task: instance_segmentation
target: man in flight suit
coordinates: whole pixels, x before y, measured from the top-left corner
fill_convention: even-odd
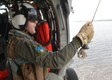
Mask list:
[[[30,4],[26,3],[21,3],[23,4],[18,4],[19,9],[18,10],[14,12],[12,10],[12,14],[10,14],[11,20],[11,22],[14,28],[13,29],[9,31],[9,37],[7,50],[8,54],[8,58],[10,62],[12,73],[12,80],[45,80],[45,79],[47,76],[46,70],[45,72],[42,68],[42,67],[53,68],[53,69],[60,68],[67,64],[74,56],[79,48],[84,45],[89,43],[93,37],[94,33],[93,26],[91,22],[88,22],[83,25],[81,29],[78,33],[73,39],[71,42],[61,49],[57,51],[53,52],[50,51],[50,52],[32,39],[31,34],[32,36],[35,32],[35,28],[38,21],[37,18],[37,13],[36,11]],[[49,80],[48,78],[47,80]]]

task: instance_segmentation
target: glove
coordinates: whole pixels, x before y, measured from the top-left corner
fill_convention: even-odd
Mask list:
[[[84,45],[85,45],[89,43],[93,37],[94,36],[94,32],[92,22],[88,22],[84,24],[77,35],[76,35],[81,41],[83,46]]]

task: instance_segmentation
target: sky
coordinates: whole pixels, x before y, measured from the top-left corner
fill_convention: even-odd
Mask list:
[[[71,20],[76,21],[83,21],[84,20],[85,21],[92,20],[93,17],[96,10],[98,4],[100,0],[72,0],[72,5],[74,9],[74,13],[75,14],[71,13],[70,18]],[[96,20],[103,19],[112,19],[112,10],[111,12],[112,4],[112,0],[101,0],[101,2],[100,3],[97,11],[94,19]]]
[[[70,25],[70,42],[74,36],[75,35],[77,34],[81,27],[85,22],[90,21],[92,20],[94,15],[99,2],[99,0],[71,0],[73,1],[72,4],[74,11],[74,13],[71,12],[69,17]],[[112,0],[101,0],[100,4],[99,5],[98,9],[94,18],[93,24],[95,29],[100,25],[98,24],[109,25],[106,23],[107,24],[102,23],[98,23],[94,21],[97,20],[107,20],[111,19],[112,22],[112,11],[110,10],[112,7]]]
[[[97,6],[99,2],[99,0],[71,0],[73,1],[72,4],[72,5],[74,9],[74,13],[75,14],[71,13],[70,18],[71,20],[76,21],[83,21],[84,20],[85,21],[92,20],[93,17],[95,13]],[[111,12],[112,4],[112,0],[101,0],[101,1],[99,5],[98,9],[95,16],[94,20],[111,19],[112,19],[112,10]]]

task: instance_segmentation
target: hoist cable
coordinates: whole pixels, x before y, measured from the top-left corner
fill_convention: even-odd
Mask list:
[[[101,1],[102,0],[99,0],[97,7],[94,14],[92,19],[91,21],[92,23],[94,19],[99,6],[99,5]]]

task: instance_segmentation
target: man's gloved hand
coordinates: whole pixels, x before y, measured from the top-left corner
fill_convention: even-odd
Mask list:
[[[88,22],[84,24],[77,35],[75,36],[79,37],[80,41],[81,39],[82,45],[85,45],[89,43],[93,37],[94,33],[92,22]]]

